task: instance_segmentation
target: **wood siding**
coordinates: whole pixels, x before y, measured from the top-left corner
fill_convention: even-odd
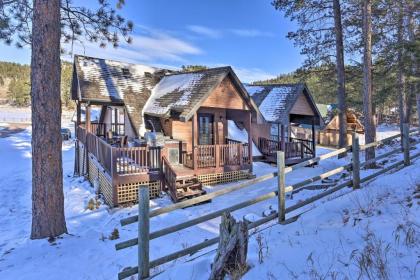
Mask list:
[[[296,101],[292,109],[291,108],[290,114],[305,115],[310,116],[314,116],[316,115],[309,102],[307,97],[303,94],[301,94]]]
[[[226,77],[220,84],[208,97],[200,107],[208,107],[219,108],[232,109],[249,110],[248,106],[246,105],[245,101],[241,96],[238,90],[234,85],[229,77]]]
[[[180,140],[187,143],[187,151],[190,152],[192,151],[192,122],[191,120],[187,122],[183,122],[176,120],[172,120],[171,129],[172,127],[172,135],[173,139]]]

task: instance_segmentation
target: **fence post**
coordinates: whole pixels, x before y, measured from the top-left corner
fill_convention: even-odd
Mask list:
[[[409,133],[409,124],[407,123],[403,123],[403,127],[402,132],[403,132],[402,139],[403,150],[404,156],[404,165],[406,166],[410,165],[410,152]]]
[[[353,184],[353,189],[359,189],[360,187],[360,149],[359,140],[358,136],[356,132],[353,132],[352,137],[352,166]]]
[[[138,223],[138,279],[144,279],[149,277],[149,236],[150,232],[149,225],[149,189],[147,185],[140,185],[138,192],[138,208],[139,212]]]
[[[283,151],[277,151],[277,156],[278,178],[278,222],[281,223],[285,221],[285,158],[284,154],[285,155]]]

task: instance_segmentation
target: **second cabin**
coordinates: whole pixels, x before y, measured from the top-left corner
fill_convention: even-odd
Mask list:
[[[258,147],[267,160],[274,162],[276,161],[276,151],[280,150],[285,152],[286,165],[295,164],[301,162],[316,156],[316,137],[315,128],[323,125],[323,121],[320,113],[307,86],[301,82],[296,84],[281,84],[265,85],[261,86],[257,85],[247,85],[246,88],[258,107],[265,120],[270,126],[270,131],[258,134]],[[308,138],[297,138],[292,129],[303,125],[309,125],[311,128],[311,133]]]

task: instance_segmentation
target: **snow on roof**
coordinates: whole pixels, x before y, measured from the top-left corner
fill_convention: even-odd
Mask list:
[[[204,75],[203,73],[185,73],[187,74],[173,75],[164,77],[153,89],[150,99],[147,103],[144,110],[145,113],[154,114],[167,114],[170,110],[190,105],[192,98],[193,90],[200,82]],[[175,94],[177,96],[168,96]]]
[[[273,122],[277,120],[279,116],[286,108],[286,104],[288,100],[289,95],[294,93],[294,87],[290,86],[285,87],[277,87],[272,89],[267,95],[260,105],[260,110],[267,121],[271,121]]]
[[[73,100],[102,102],[106,104],[112,104],[125,105],[131,122],[134,126],[136,132],[138,132],[142,124],[142,111],[145,104],[149,98],[153,87],[165,73],[170,72],[170,70],[160,69],[144,65],[139,65],[77,55],[74,60],[75,72],[76,84],[73,80],[73,85],[78,85],[77,90],[72,89],[72,96]]]
[[[182,73],[164,76],[160,81],[153,89],[150,97],[144,109],[144,113],[154,116],[168,116],[175,112],[182,118],[187,118],[194,109],[196,105],[203,101],[205,97],[213,91],[231,71],[231,67],[221,67],[186,73]]]
[[[261,113],[267,121],[272,122],[286,122],[288,112],[296,100],[298,95],[303,87],[299,84],[281,84],[275,85],[252,86],[250,85],[246,86],[247,91],[249,92],[252,98],[259,108]]]
[[[123,100],[127,92],[140,93],[146,88],[150,89],[152,85],[146,81],[148,76],[149,76],[159,69],[143,65],[139,65],[108,60],[98,58],[94,58],[82,56],[76,56],[75,59],[81,91],[82,99],[85,97],[89,100],[89,97],[101,100],[102,99],[109,100]],[[94,91],[88,90],[93,88],[94,86]]]
[[[260,86],[255,86],[244,84],[244,86],[250,96],[253,96],[256,92],[260,92],[260,91],[264,90],[264,87]]]

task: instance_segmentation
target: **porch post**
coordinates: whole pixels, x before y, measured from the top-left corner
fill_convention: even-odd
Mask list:
[[[286,152],[285,149],[285,129],[283,124],[281,124],[281,150],[285,152]]]
[[[117,135],[119,135],[118,130],[118,112],[117,108],[114,108],[114,125],[115,129],[114,127],[115,133]],[[112,128],[112,123],[111,126]]]
[[[248,152],[249,156],[250,172],[251,174],[253,171],[253,160],[252,149],[253,145],[252,134],[252,116],[250,111],[248,114],[247,123],[248,121]]]
[[[86,130],[87,132],[91,132],[91,117],[90,104],[88,103],[85,110],[85,122]]]
[[[80,101],[76,101],[76,117],[75,130],[75,134],[76,138],[78,137],[77,133],[77,129],[79,126],[81,122],[81,106]]]
[[[316,155],[316,143],[315,126],[315,116],[313,116],[312,119],[312,143],[313,153],[313,157],[317,156]]]
[[[194,172],[195,174],[198,168],[197,163],[197,156],[196,145],[198,144],[197,133],[197,113],[194,113],[193,117],[192,118],[192,148],[193,162]]]

